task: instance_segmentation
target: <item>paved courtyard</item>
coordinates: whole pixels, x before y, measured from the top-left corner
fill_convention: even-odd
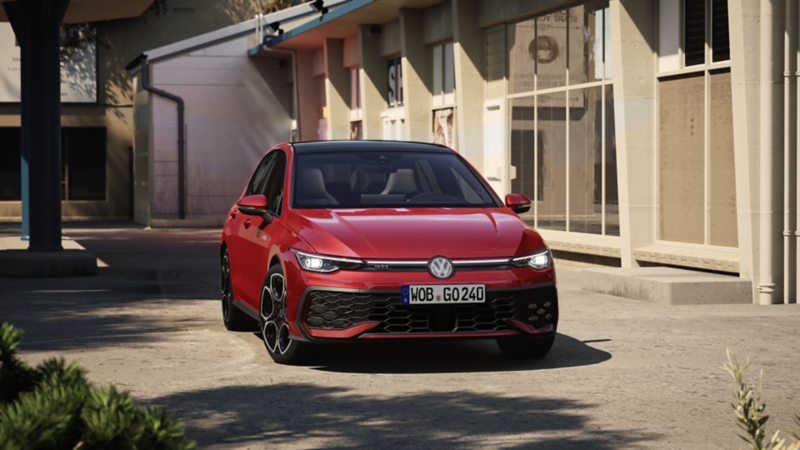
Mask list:
[[[721,368],[728,347],[741,357],[752,355],[752,379],[763,368],[769,431],[793,425],[791,419],[800,409],[800,305],[663,306],[586,292],[579,289],[580,273],[558,272],[561,309],[560,333],[550,354],[543,361],[510,361],[502,358],[493,341],[379,343],[327,347],[315,366],[298,367],[274,365],[256,334],[227,332],[222,325],[218,289],[218,230],[147,230],[127,222],[66,224],[64,234],[77,240],[103,261],[97,277],[62,279],[0,279],[0,318],[27,331],[21,355],[32,364],[56,355],[81,362],[95,383],[111,383],[128,390],[142,403],[165,406],[183,420],[189,436],[205,448],[457,448],[615,449],[620,448],[708,449],[744,447],[733,418],[729,377]],[[18,227],[8,224],[0,225],[1,235],[17,235]]]

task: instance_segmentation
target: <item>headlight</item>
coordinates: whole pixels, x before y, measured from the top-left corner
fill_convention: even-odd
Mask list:
[[[341,269],[348,270],[355,270],[366,266],[362,260],[324,256],[296,251],[295,255],[302,269],[309,271],[324,273],[334,272]]]
[[[527,266],[539,270],[550,268],[552,265],[552,257],[549,250],[544,251],[536,254],[521,257],[513,258],[512,262],[514,265],[522,267]]]

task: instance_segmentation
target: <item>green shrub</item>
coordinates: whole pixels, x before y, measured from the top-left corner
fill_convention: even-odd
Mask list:
[[[787,443],[786,439],[780,437],[780,430],[776,431],[765,444],[766,432],[765,426],[770,416],[762,415],[767,405],[761,402],[763,370],[759,377],[758,385],[747,384],[744,380],[744,374],[749,365],[749,356],[741,365],[728,349],[728,362],[722,366],[732,377],[735,383],[732,392],[737,401],[731,404],[735,411],[738,426],[746,432],[745,436],[739,435],[743,440],[748,443],[752,450],[800,450],[800,438],[793,430],[788,430],[793,442]],[[800,426],[800,416],[795,416],[795,420]]]
[[[182,427],[175,416],[168,415],[163,408],[142,408],[135,405],[128,392],[119,392],[112,386],[101,388],[94,387],[85,377],[85,370],[75,363],[67,365],[63,359],[50,359],[33,369],[16,357],[17,348],[22,340],[23,333],[6,322],[0,325],[0,448],[11,450],[20,449],[71,449],[81,450],[104,449],[195,449],[195,443],[187,441]]]

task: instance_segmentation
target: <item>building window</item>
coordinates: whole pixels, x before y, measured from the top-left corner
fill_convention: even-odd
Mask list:
[[[402,59],[401,57],[394,57],[387,60],[387,103],[389,108],[402,107],[404,99],[403,84]]]
[[[0,142],[2,142],[2,151],[0,151],[0,201],[17,201],[21,200],[21,128],[17,127],[0,127]]]
[[[672,72],[692,67],[729,61],[730,57],[728,10],[727,0],[659,0],[659,72]]]
[[[106,200],[106,128],[95,128],[81,127],[79,128],[61,128],[62,142],[62,200],[70,201],[81,200]]]
[[[522,216],[523,220],[539,228],[575,232],[619,236],[619,220],[611,53],[608,0],[591,2],[507,26],[508,95],[511,124],[511,191],[524,194],[535,200],[532,210]]]
[[[106,201],[106,128],[71,128],[63,127],[61,131],[62,141],[62,201]],[[0,153],[0,201],[21,201],[21,129],[17,127],[1,127],[0,132],[0,142],[4,142],[4,151]]]
[[[455,101],[454,93],[455,89],[454,51],[452,42],[445,43],[433,46],[432,51],[433,58],[432,62],[433,74],[433,82],[432,103],[435,108],[443,106],[453,105]]]
[[[672,242],[730,247],[738,247],[736,208],[730,61],[727,0],[660,0],[659,10],[658,139],[658,170],[657,174],[658,210],[658,240]]]

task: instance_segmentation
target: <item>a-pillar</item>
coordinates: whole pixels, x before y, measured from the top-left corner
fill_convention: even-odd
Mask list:
[[[611,0],[610,7],[613,67],[613,79],[619,190],[621,249],[622,267],[637,267],[638,263],[633,255],[634,249],[654,243],[656,224],[656,187],[653,181],[656,165],[656,153],[653,135],[656,131],[655,112],[656,103],[655,92],[656,85],[654,57],[655,32],[658,28],[654,22],[656,2],[636,0]]]
[[[344,48],[344,41],[340,39],[326,39],[324,50],[326,77],[325,81],[327,110],[327,122],[328,138],[335,140],[345,140],[350,138],[350,89],[351,83],[350,70],[343,66]]]
[[[22,141],[28,145],[30,238],[28,250],[44,252],[63,250],[61,243],[61,170],[60,107],[61,103],[60,86],[60,26],[70,0],[28,0],[23,2],[15,2],[17,7],[16,22],[13,27],[18,40],[23,45],[21,58],[25,61],[21,75],[26,85],[23,99],[25,104],[22,109]]]

